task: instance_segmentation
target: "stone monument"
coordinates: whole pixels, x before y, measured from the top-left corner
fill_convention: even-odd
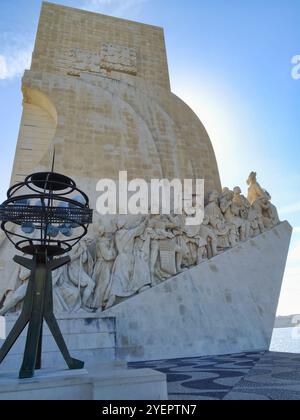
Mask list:
[[[128,171],[128,178],[142,178],[149,182],[154,178],[204,179],[206,195],[205,217],[201,226],[186,226],[186,215],[116,216],[105,220],[98,216],[87,240],[71,254],[71,262],[56,273],[53,283],[54,302],[62,330],[72,354],[91,364],[118,359],[137,361],[263,350],[268,350],[272,333],[292,229],[287,222],[281,223],[269,193],[258,184],[256,172],[249,175],[247,199],[240,187],[222,189],[214,152],[205,128],[190,108],[171,92],[163,30],[160,28],[48,3],[43,3],[31,68],[23,77],[24,106],[11,183],[21,182],[28,173],[49,170],[54,146],[56,151],[56,171],[65,173],[81,185],[91,199],[91,205],[95,208],[97,182],[102,178],[118,179],[120,171]],[[9,329],[21,307],[29,274],[9,263],[12,252],[9,242],[3,237],[0,242],[0,314],[6,315]],[[60,366],[61,362],[46,329],[44,343],[48,351],[47,367]],[[13,368],[21,356],[18,350],[7,361],[7,368]]]

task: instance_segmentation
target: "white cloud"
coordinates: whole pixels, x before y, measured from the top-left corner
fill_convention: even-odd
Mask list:
[[[290,205],[284,207],[280,209],[279,208],[279,213],[284,214],[290,214],[298,212],[300,212],[300,202],[297,202]]]
[[[21,50],[19,51],[13,51],[8,55],[0,55],[0,80],[12,79],[22,74],[26,68],[29,68],[31,60],[31,50]]]
[[[294,229],[293,227],[293,232],[299,234],[300,234],[300,227],[295,227]]]
[[[137,12],[137,8],[149,1],[150,0],[85,0],[82,7],[87,10],[96,12],[107,13],[122,16],[126,15],[127,12]]]
[[[23,73],[25,69],[30,67],[31,58],[33,47],[33,43],[32,36],[26,35],[21,35],[11,32],[4,32],[0,34],[0,80],[12,79],[19,76]]]

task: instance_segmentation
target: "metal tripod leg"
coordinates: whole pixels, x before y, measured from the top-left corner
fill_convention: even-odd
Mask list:
[[[31,270],[31,275],[29,281],[22,312],[17,322],[0,350],[0,363],[2,362],[28,323],[28,329],[23,361],[19,376],[21,379],[33,377],[35,369],[41,369],[42,338],[43,320],[44,318],[67,364],[70,369],[82,369],[85,363],[71,357],[53,312],[52,271],[66,264],[70,261],[70,257],[64,257],[59,259],[49,260],[46,254],[36,256],[31,260],[18,256],[14,257],[15,262]]]
[[[56,319],[55,318],[54,314],[48,313],[49,314],[45,314],[45,319],[52,334],[63,356],[66,363],[71,370],[79,369],[83,369],[84,367],[84,362],[81,361],[76,359],[72,358],[69,352],[64,340],[58,324]]]
[[[43,334],[43,322],[42,324],[40,334],[38,349],[37,358],[35,368],[37,370],[41,370],[42,366],[42,352]]]
[[[50,281],[47,282],[46,289],[46,296],[44,317],[51,332],[63,356],[65,361],[69,368],[73,370],[78,369],[82,369],[84,366],[84,362],[76,359],[72,358],[69,352],[61,332],[57,321],[54,315],[53,310],[53,301],[52,278],[52,274],[50,270],[49,275]]]
[[[29,316],[26,314],[22,313],[7,338],[2,347],[0,351],[0,363],[3,363],[2,362],[9,352],[17,340],[18,338],[22,333],[29,321]]]
[[[13,328],[9,334],[0,351],[0,365],[4,359],[11,349],[29,322],[31,311],[33,295],[33,290],[34,282],[32,276],[29,280],[24,303],[22,311],[20,316]]]
[[[45,265],[38,264],[35,271],[35,278],[33,292],[32,309],[30,318],[23,361],[19,376],[21,379],[33,377],[35,367],[37,363],[40,340],[42,332],[43,316],[44,311],[45,293],[47,278],[47,273]]]

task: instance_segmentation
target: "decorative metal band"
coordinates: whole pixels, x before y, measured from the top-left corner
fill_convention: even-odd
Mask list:
[[[65,222],[70,223],[74,223],[80,225],[91,224],[93,219],[93,210],[86,208],[74,208],[44,207],[21,205],[10,205],[6,206],[0,206],[0,221],[6,222],[10,222],[18,224],[29,223],[35,223],[52,224]]]

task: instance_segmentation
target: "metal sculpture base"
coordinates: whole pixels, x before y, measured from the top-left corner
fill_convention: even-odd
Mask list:
[[[19,376],[20,379],[33,378],[35,369],[41,369],[42,342],[43,330],[43,321],[45,320],[70,370],[71,369],[82,369],[84,366],[84,362],[72,358],[67,347],[54,314],[53,308],[52,272],[70,262],[70,257],[65,257],[53,260],[49,259],[46,254],[42,254],[30,259],[18,256],[13,257],[15,262],[31,271],[31,277],[30,277],[21,315],[4,343],[0,351],[0,365],[28,324],[28,329],[25,349],[23,361]]]

